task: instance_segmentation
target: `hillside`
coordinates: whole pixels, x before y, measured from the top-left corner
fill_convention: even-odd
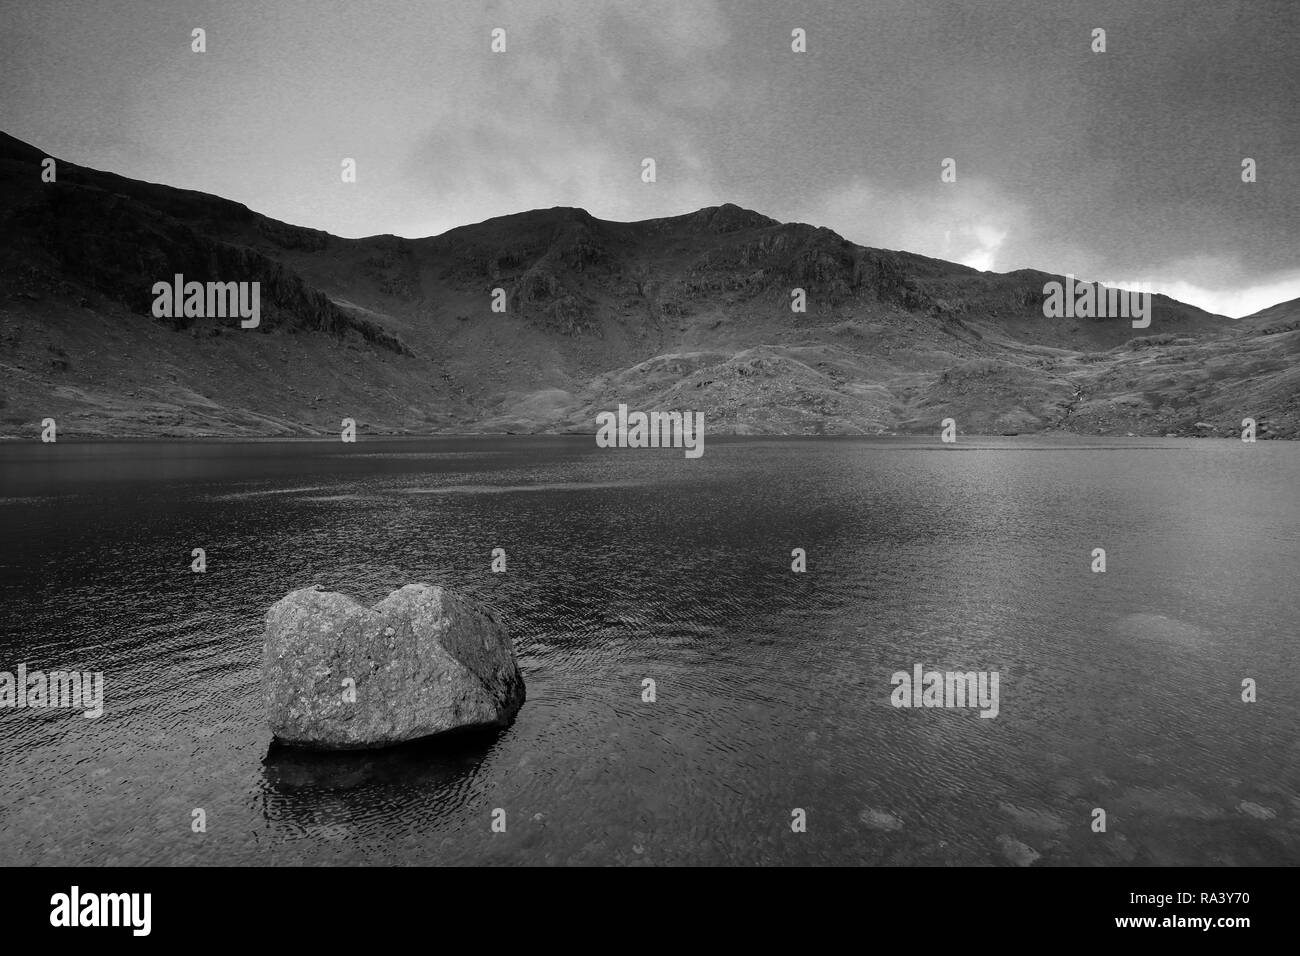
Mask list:
[[[1126,319],[1050,319],[1042,317],[1042,283],[1058,277],[1029,270],[998,275],[912,254],[859,247],[829,230],[723,205],[676,217],[628,223],[602,221],[577,208],[534,210],[412,240],[389,236],[350,240],[268,219],[230,201],[58,162],[57,183],[41,182],[41,151],[0,133],[0,436],[34,438],[44,417],[57,419],[61,438],[144,436],[272,436],[337,434],[341,418],[355,418],[362,433],[593,432],[595,412],[617,405],[702,411],[711,433],[864,434],[937,431],[940,419],[953,416],[966,434],[1058,430],[1103,434],[1235,434],[1243,416],[1258,418],[1264,438],[1300,434],[1299,302],[1284,303],[1237,323],[1158,295],[1150,328],[1136,332]],[[189,280],[262,282],[262,326],[246,331],[233,319],[154,319],[151,288],[177,272]],[[790,291],[807,291],[807,313],[791,312]],[[507,312],[492,312],[492,289],[506,290]]]

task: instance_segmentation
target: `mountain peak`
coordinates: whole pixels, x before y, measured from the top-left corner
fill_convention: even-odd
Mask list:
[[[755,211],[730,203],[725,203],[720,205],[706,207],[680,217],[673,217],[673,220],[707,232],[720,234],[755,228],[765,228],[780,225],[778,221]]]

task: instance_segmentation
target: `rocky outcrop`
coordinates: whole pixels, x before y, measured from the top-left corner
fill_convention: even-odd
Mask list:
[[[263,680],[264,699],[272,732],[280,743],[318,749],[360,749],[386,746],[457,729],[507,725],[525,701],[525,688],[507,631],[495,615],[466,598],[442,588],[413,583],[394,592],[370,609],[344,595],[312,588],[294,591],[271,607],[266,617]]]
[[[0,187],[6,195],[0,210],[0,260],[7,258],[11,241],[38,270],[75,277],[79,284],[145,317],[152,313],[154,283],[182,274],[187,281],[260,282],[262,333],[277,329],[323,333],[401,355],[410,355],[410,349],[400,338],[379,324],[343,310],[265,247],[319,251],[327,247],[329,235],[262,218],[239,204],[193,192],[142,183],[62,163],[56,184],[40,183],[40,154],[0,133]],[[201,320],[180,316],[164,321],[176,330],[187,330]]]

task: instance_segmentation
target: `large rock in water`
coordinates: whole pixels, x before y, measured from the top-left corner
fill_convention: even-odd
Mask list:
[[[276,739],[286,744],[321,749],[351,749],[381,747],[460,728],[506,725],[525,701],[525,688],[507,631],[495,615],[466,598],[436,586],[412,583],[394,592],[370,609],[344,595],[312,588],[294,591],[272,606],[266,617],[263,686],[269,722]]]

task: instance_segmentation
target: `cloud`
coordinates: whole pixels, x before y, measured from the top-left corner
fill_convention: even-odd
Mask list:
[[[513,12],[505,20],[510,40],[507,54],[474,57],[450,81],[430,110],[431,121],[393,177],[422,198],[414,209],[408,198],[393,231],[410,236],[434,234],[464,223],[533,208],[579,206],[602,218],[629,220],[684,213],[720,201],[702,116],[723,101],[730,87],[726,77],[709,66],[707,52],[726,42],[725,24],[713,3],[693,4],[687,12],[678,3],[654,2],[626,8],[584,2],[556,11],[533,5]],[[655,159],[657,182],[642,182],[642,160]]]
[[[369,0],[322,15],[314,4],[237,0],[118,4],[111,17],[91,15],[75,0],[6,4],[8,30],[0,32],[0,127],[70,161],[225,196],[277,218],[349,237],[388,232],[414,237],[529,208],[573,204],[609,219],[643,219],[731,201],[779,218],[827,225],[857,243],[916,252],[998,272],[1024,268],[1159,281],[1205,308],[1241,315],[1273,296],[1294,298],[1294,238],[1299,228],[1300,128],[1285,92],[1294,77],[1291,6],[1280,2],[1249,18],[1170,0],[1150,0],[1138,14],[1121,0],[1105,0],[1111,50],[1102,57],[1089,52],[1089,16],[1038,0],[1009,0],[975,12],[955,0],[822,4],[809,21],[809,52],[790,51],[790,30],[804,15],[775,0],[568,0],[556,4],[527,0]],[[187,33],[202,16],[210,51],[192,54]],[[947,155],[959,159],[959,181],[941,185],[937,165]],[[1247,187],[1239,180],[1240,160],[1259,159],[1260,179]],[[358,182],[344,186],[338,176],[343,157],[357,159]],[[648,155],[658,162],[658,182],[642,184],[639,163]],[[507,29],[508,52],[491,53],[490,30]]]
[[[1290,274],[1242,288],[1230,287],[1205,287],[1181,280],[1153,281],[1152,286],[1155,291],[1216,314],[1237,318],[1247,316],[1281,302],[1300,299],[1300,270]]]
[[[934,185],[910,191],[886,187],[861,176],[845,185],[829,191],[810,206],[815,224],[828,226],[848,239],[863,245],[907,251],[964,264],[982,270],[1016,268],[1002,263],[1000,254],[1008,238],[1025,232],[1026,212],[1014,201],[1004,195],[989,181],[971,177],[950,184],[940,183],[936,173]]]
[[[1170,259],[1148,267],[1136,264],[1122,274],[1083,271],[1078,273],[1099,282],[1109,278],[1141,282],[1155,291],[1216,314],[1237,318],[1249,315],[1281,302],[1300,298],[1300,268],[1293,268],[1259,276],[1254,270],[1256,266],[1234,255],[1201,255]]]
[[[703,180],[702,160],[685,144],[657,153],[657,182],[645,183],[641,179],[643,153],[630,145],[612,144],[590,128],[555,129],[549,124],[518,115],[476,119],[447,139],[432,133],[414,154],[399,182],[419,181],[422,203],[410,204],[398,232],[409,236],[432,235],[461,224],[535,208],[579,206],[604,219],[633,219],[686,212],[710,204],[713,191]],[[524,151],[517,147],[517,135],[523,131],[532,147]]]

